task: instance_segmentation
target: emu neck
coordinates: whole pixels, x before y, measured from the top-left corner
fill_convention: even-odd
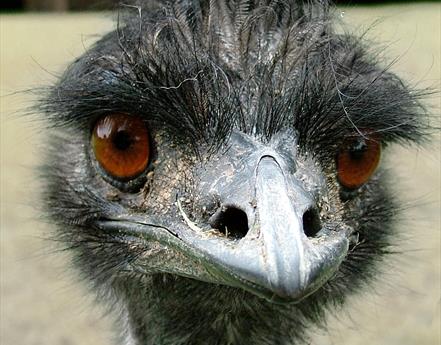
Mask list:
[[[263,345],[290,345],[297,344],[303,337],[303,331],[306,321],[301,310],[291,305],[275,305],[238,289],[167,275],[157,275],[147,278],[121,281],[118,286],[119,293],[125,302],[128,314],[128,329],[126,333],[133,339],[129,344],[138,345],[242,345],[246,344]]]

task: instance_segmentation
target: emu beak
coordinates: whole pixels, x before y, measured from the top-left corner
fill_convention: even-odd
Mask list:
[[[275,143],[270,147],[259,147],[254,140],[239,135],[232,137],[231,148],[228,157],[223,156],[210,171],[234,171],[223,176],[207,174],[205,188],[201,188],[201,193],[214,193],[219,197],[224,208],[233,208],[245,214],[249,224],[249,228],[241,239],[235,239],[204,235],[204,231],[184,231],[181,238],[192,247],[203,253],[204,262],[216,280],[221,283],[242,288],[274,302],[297,302],[318,289],[336,272],[347,253],[349,244],[345,230],[329,231],[321,227],[319,219],[317,235],[309,238],[304,219],[312,210],[318,220],[316,203],[310,193],[306,191],[304,183],[294,176],[292,166],[284,157],[296,155],[292,147],[288,149],[279,146]],[[285,137],[280,142],[288,142]],[[290,150],[289,155],[284,152]]]
[[[344,233],[330,234],[311,239],[305,235],[303,225],[303,216],[312,206],[308,195],[301,189],[298,181],[291,180],[288,188],[286,178],[280,166],[272,156],[263,156],[259,162],[255,182],[255,196],[256,200],[254,228],[250,229],[244,238],[237,240],[204,237],[192,232],[183,240],[203,252],[210,271],[221,283],[242,288],[273,302],[298,302],[319,288],[335,273],[348,251],[348,241]]]

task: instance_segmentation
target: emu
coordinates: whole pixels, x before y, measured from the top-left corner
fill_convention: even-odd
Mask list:
[[[46,185],[44,199],[47,214],[58,226],[57,236],[71,250],[82,275],[89,280],[100,299],[107,302],[119,316],[118,331],[121,344],[140,345],[226,345],[289,345],[305,342],[307,326],[323,321],[326,310],[342,304],[347,294],[358,290],[375,275],[375,267],[390,251],[398,202],[388,190],[390,179],[380,163],[381,153],[389,144],[421,142],[425,135],[424,113],[419,102],[424,93],[412,90],[396,76],[378,64],[361,39],[334,31],[332,6],[326,1],[211,1],[183,0],[154,2],[140,1],[122,5],[117,30],[106,35],[71,65],[39,106],[55,131],[50,133],[47,160],[44,168]]]

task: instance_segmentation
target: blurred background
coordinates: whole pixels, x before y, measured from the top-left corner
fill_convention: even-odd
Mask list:
[[[40,220],[38,195],[39,188],[37,167],[40,163],[45,141],[44,126],[32,116],[22,116],[35,101],[27,92],[52,83],[72,60],[81,54],[103,34],[115,28],[114,16],[105,10],[114,6],[115,1],[61,0],[1,0],[0,8],[0,223],[0,345],[102,345],[111,343],[112,327],[101,306],[91,298],[85,283],[78,280],[68,263],[69,253],[57,253],[57,245],[48,240],[53,226]],[[388,259],[376,282],[349,298],[346,307],[330,316],[328,330],[313,329],[312,345],[440,345],[441,281],[441,228],[440,221],[441,179],[440,174],[441,158],[439,131],[431,143],[419,148],[390,148],[384,156],[383,164],[393,170],[397,178],[393,187],[407,205],[404,219],[399,225],[402,253]],[[340,1],[336,15],[345,29],[360,35],[367,31],[367,37],[384,50],[385,62],[397,60],[391,69],[411,84],[441,90],[441,6],[439,2],[407,1],[406,2]],[[440,93],[425,100],[434,124],[440,127]]]

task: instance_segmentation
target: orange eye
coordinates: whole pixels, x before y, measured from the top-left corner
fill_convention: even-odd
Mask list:
[[[104,170],[114,177],[125,180],[133,178],[140,174],[146,169],[149,159],[150,153],[149,136],[148,131],[144,123],[139,117],[131,116],[124,114],[117,113],[102,117],[97,122],[93,131],[91,141],[95,156],[97,160]]]
[[[381,145],[379,141],[373,138],[352,138],[344,144],[337,157],[337,161],[338,181],[345,187],[351,189],[355,189],[366,183],[375,171],[379,163],[381,154]]]

